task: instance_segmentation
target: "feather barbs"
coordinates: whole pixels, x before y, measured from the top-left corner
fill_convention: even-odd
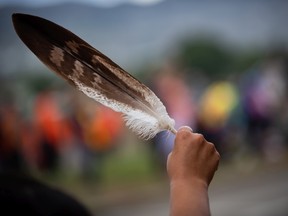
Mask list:
[[[53,71],[68,81],[87,96],[112,109],[117,112],[121,112],[125,121],[127,126],[141,138],[146,139],[152,138],[159,132],[165,130],[169,130],[174,133],[178,132],[174,128],[175,121],[169,117],[165,107],[158,97],[145,85],[128,73],[106,56],[91,46],[83,40],[71,32],[56,24],[42,18],[34,16],[22,14],[13,14],[13,21],[16,32],[22,40],[35,55],[46,65]]]
[[[76,78],[70,77],[70,78],[74,83],[79,90],[89,97],[97,101],[105,106],[109,107],[115,111],[123,113],[123,118],[127,126],[136,134],[141,138],[147,140],[151,139],[158,133],[164,130],[169,130],[174,133],[178,132],[174,128],[174,124],[175,124],[174,120],[169,117],[167,113],[160,114],[164,111],[162,109],[160,113],[152,115],[142,111],[143,110],[132,108],[132,107],[117,100],[110,99],[106,97],[98,91],[93,88],[85,86],[81,83],[80,84]]]

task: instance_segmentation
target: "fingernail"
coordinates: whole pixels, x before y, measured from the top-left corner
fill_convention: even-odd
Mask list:
[[[188,126],[183,126],[181,127],[180,127],[178,131],[183,129],[188,130],[192,132],[193,132],[192,128]]]

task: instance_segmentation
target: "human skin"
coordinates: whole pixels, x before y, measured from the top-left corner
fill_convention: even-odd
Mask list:
[[[170,180],[170,216],[210,216],[210,211],[208,193],[208,187],[219,164],[220,156],[214,145],[206,140],[203,135],[192,132],[191,128],[187,127],[181,127],[177,132],[172,152],[168,155],[167,164],[167,170]]]

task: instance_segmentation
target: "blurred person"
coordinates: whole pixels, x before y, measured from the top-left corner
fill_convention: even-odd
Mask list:
[[[271,150],[265,149],[266,147],[271,148],[271,143],[267,140],[283,140],[283,136],[277,126],[282,120],[283,116],[281,111],[285,105],[287,84],[285,81],[283,63],[276,59],[268,60],[254,68],[244,77],[242,86],[244,106],[247,120],[247,136],[251,149],[257,153],[261,153],[266,157],[268,152]],[[283,146],[283,141],[276,143]],[[275,148],[284,149],[275,145]]]
[[[50,91],[40,93],[35,100],[34,115],[34,120],[38,131],[41,137],[40,141],[41,155],[41,168],[48,171],[53,171],[57,169],[59,157],[59,152],[63,145],[69,143],[67,140],[71,139],[71,129],[68,122],[63,113],[59,107],[55,97]]]
[[[222,156],[230,157],[231,155],[228,155],[228,151],[231,154],[228,150],[229,146],[225,146],[224,144],[231,145],[231,140],[228,140],[228,142],[224,142],[226,137],[233,133],[233,130],[236,130],[237,125],[234,123],[233,127],[228,123],[233,113],[238,106],[239,102],[238,92],[236,88],[231,82],[225,81],[220,81],[211,84],[204,92],[200,100],[199,110],[198,115],[198,121],[197,128],[199,132],[204,134],[207,138],[213,142],[218,150]]]
[[[94,176],[99,180],[101,176],[102,170],[102,164],[105,156],[111,152],[117,145],[120,141],[122,137],[123,127],[123,121],[120,113],[115,112],[109,108],[97,104],[93,106],[93,111],[89,114],[82,116],[80,124],[83,128],[83,137],[89,151],[86,155],[86,165],[85,169],[86,177],[90,178],[90,177]]]
[[[41,161],[41,154],[40,143],[41,137],[39,131],[36,127],[35,123],[32,121],[24,120],[20,125],[20,134],[21,144],[20,148],[25,164],[25,168],[28,170],[32,171],[39,170]]]
[[[0,214],[3,215],[18,216],[18,215],[41,216],[54,216],[58,215],[73,216],[87,216],[91,215],[89,211],[81,204],[74,198],[57,189],[40,182],[40,181],[27,175],[11,173],[11,172],[0,172],[0,204],[1,202]]]
[[[194,104],[192,91],[186,83],[184,75],[182,76],[178,73],[176,73],[177,69],[172,65],[168,64],[164,65],[160,72],[154,79],[154,83],[153,84],[158,96],[160,97],[166,107],[169,114],[174,119],[176,123],[175,128],[179,127],[182,125],[188,125],[193,128],[195,125],[195,121],[196,109]],[[171,151],[173,149],[174,141],[172,136],[167,135],[167,132],[160,132],[155,138],[154,144],[157,152],[160,156],[162,164],[165,164],[168,155]]]
[[[12,104],[5,104],[0,107],[0,170],[16,170],[21,171],[23,167],[22,164],[22,158],[21,153],[19,148],[20,146],[20,139],[19,124],[21,123],[21,119],[19,114],[16,109]]]
[[[83,133],[83,129],[80,124],[79,119],[79,113],[81,113],[81,109],[74,109],[66,118],[67,123],[69,127],[69,139],[64,140],[66,143],[62,146],[60,154],[61,164],[61,168],[66,171],[68,171],[67,175],[68,174],[74,174],[82,176],[85,172],[87,166],[89,166],[90,165],[85,162],[89,161],[87,159],[87,155],[89,155],[88,148],[84,140]]]
[[[89,147],[97,152],[103,152],[108,151],[117,143],[115,143],[122,131],[122,125],[123,127],[122,121],[121,114],[118,113],[114,111],[109,108],[99,105],[97,107],[93,117],[91,119],[89,128],[87,128],[86,132],[86,136],[88,143]]]

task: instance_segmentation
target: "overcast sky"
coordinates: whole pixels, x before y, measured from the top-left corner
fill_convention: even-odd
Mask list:
[[[131,3],[141,5],[148,5],[157,3],[162,1],[164,0],[0,0],[0,6],[6,5],[17,4],[21,5],[38,6],[45,6],[53,4],[57,4],[65,2],[72,2],[85,3],[92,4],[100,6],[114,6],[123,3]]]

